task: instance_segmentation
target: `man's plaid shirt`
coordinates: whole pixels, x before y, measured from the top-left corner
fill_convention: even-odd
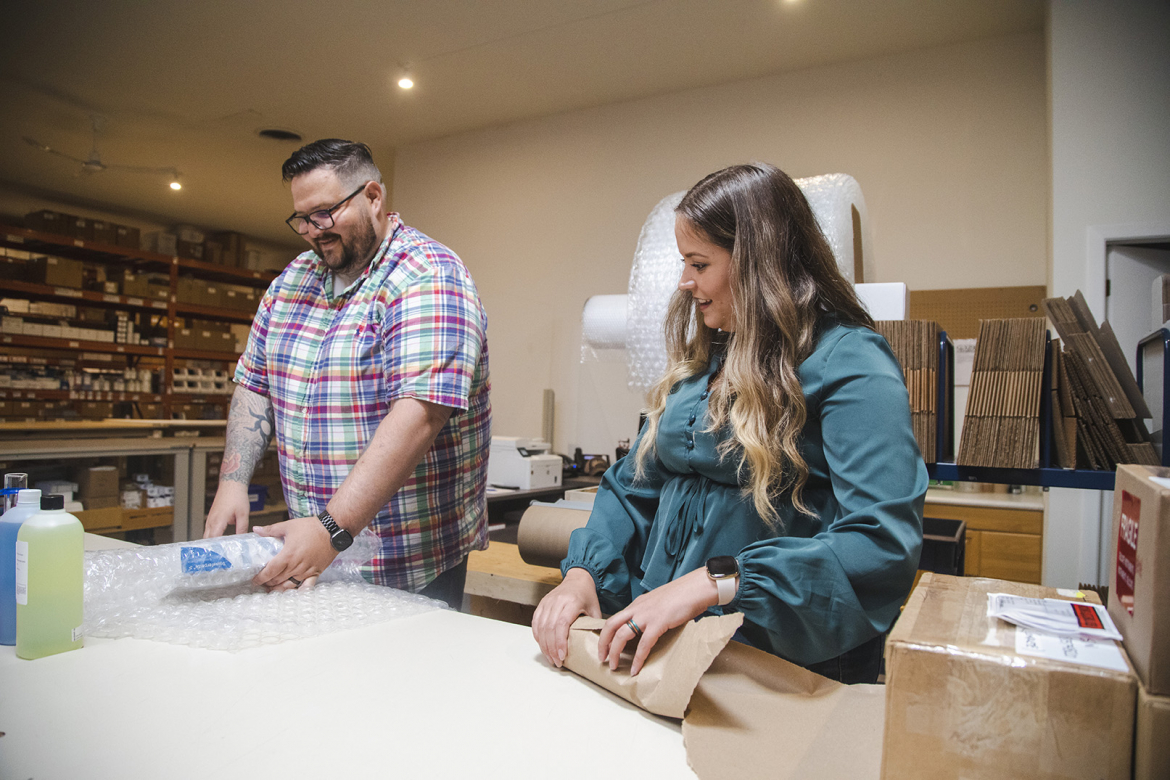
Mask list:
[[[459,563],[470,550],[487,548],[485,493],[491,417],[485,313],[469,273],[454,252],[401,222],[397,214],[390,214],[390,233],[362,274],[348,289],[334,294],[332,274],[313,251],[302,253],[274,280],[263,297],[234,377],[237,384],[271,399],[283,486],[291,517],[315,516],[324,508],[370,442],[394,400],[409,397],[454,408],[454,412],[411,477],[370,524],[382,545],[371,567],[373,582],[416,592],[441,573]]]

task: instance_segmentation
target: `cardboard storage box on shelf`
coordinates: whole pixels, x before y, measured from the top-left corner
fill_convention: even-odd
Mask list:
[[[123,225],[116,225],[116,245],[135,249],[139,249],[141,245],[140,229]]]
[[[74,260],[49,256],[35,256],[29,260],[25,266],[28,280],[35,283],[78,289],[82,288],[83,278],[83,263]]]
[[[108,221],[100,220],[92,220],[90,224],[91,225],[92,241],[99,243],[110,245],[117,245],[117,225]]]
[[[1118,465],[1114,493],[1109,578],[1109,612],[1124,639],[1125,647],[1138,674],[1151,695],[1170,695],[1170,469],[1135,465]]]
[[[161,231],[155,231],[141,235],[141,248],[147,251],[169,256],[176,256],[177,252],[177,236],[173,233]]]
[[[59,235],[70,235],[72,228],[68,223],[74,216],[50,210],[43,210],[27,214],[24,221],[27,228],[34,231]]]
[[[1109,643],[1105,652],[1123,671],[1029,654],[1025,645],[1031,635],[1002,620],[988,617],[988,593],[1002,592],[1030,598],[1071,598],[1054,589],[1014,582],[924,573],[886,642],[886,715],[881,777],[891,780],[914,778],[978,780],[982,778],[1027,777],[1037,780],[1130,777],[1137,684],[1120,643]],[[1057,654],[1076,650],[1071,643],[1056,642]]]
[[[1134,771],[1134,780],[1164,780],[1170,777],[1170,697],[1152,695],[1141,686],[1138,693],[1135,742]]]
[[[157,300],[168,300],[170,293],[170,279],[168,274],[156,273],[136,273],[127,269],[123,275],[121,286],[123,295],[127,297],[133,297]]]
[[[243,267],[245,260],[245,238],[242,234],[234,232],[220,232],[211,235],[208,239],[221,247],[221,263],[226,266],[233,267]]]
[[[119,491],[119,477],[117,468],[113,466],[95,466],[86,468],[75,469],[73,476],[78,485],[78,495],[83,502],[89,499],[99,498],[117,498]]]

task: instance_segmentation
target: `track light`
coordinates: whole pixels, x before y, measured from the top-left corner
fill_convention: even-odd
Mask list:
[[[410,70],[408,66],[402,65],[400,69],[399,77],[397,83],[400,88],[406,90],[413,88],[414,82],[411,76]]]

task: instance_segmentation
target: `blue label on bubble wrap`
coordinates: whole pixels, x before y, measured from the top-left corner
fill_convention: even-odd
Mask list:
[[[181,569],[184,574],[190,574],[228,569],[233,567],[229,560],[216,552],[199,547],[182,547],[181,552]]]

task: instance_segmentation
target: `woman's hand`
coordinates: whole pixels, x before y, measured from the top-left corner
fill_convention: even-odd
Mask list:
[[[617,669],[622,651],[629,640],[635,639],[635,632],[627,623],[632,620],[641,630],[631,667],[631,675],[637,675],[658,639],[669,629],[685,624],[719,602],[717,585],[709,578],[705,569],[701,568],[638,597],[625,609],[609,618],[599,637],[598,658],[603,664],[607,659],[611,670]]]
[[[570,568],[562,583],[545,596],[535,610],[532,625],[532,632],[543,654],[550,663],[560,669],[566,656],[570,625],[582,614],[597,618],[601,617],[600,607],[593,578],[584,568]]]

